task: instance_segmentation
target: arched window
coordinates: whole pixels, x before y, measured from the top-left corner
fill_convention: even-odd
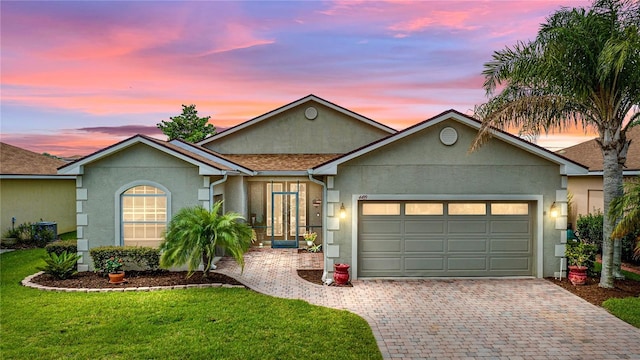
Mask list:
[[[123,245],[139,246],[158,247],[162,239],[162,233],[166,228],[167,222],[168,204],[166,192],[156,187],[148,185],[139,185],[128,189],[121,194],[121,202],[122,240]]]

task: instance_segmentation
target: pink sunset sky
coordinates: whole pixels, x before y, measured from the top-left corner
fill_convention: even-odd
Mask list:
[[[562,7],[590,7],[591,1],[549,0],[508,1],[255,1],[4,1],[0,2],[1,32],[1,141],[37,152],[46,152],[60,156],[85,155],[140,132],[163,139],[155,124],[181,113],[181,104],[196,104],[200,116],[211,116],[211,122],[220,129],[229,127],[306,96],[311,93],[399,130],[452,108],[471,116],[474,106],[486,101],[481,72],[494,51],[534,38],[545,17]],[[594,137],[581,131],[539,137],[538,144],[554,150]]]

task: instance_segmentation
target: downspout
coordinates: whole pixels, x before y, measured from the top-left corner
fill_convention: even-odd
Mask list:
[[[226,171],[222,171],[223,177],[223,178],[214,182],[210,184],[209,189],[210,210],[213,209],[214,203],[213,201],[214,197],[214,186],[221,184],[225,182],[226,182],[228,176]],[[214,260],[212,265],[210,270],[214,270],[218,267],[215,265],[220,259],[220,257],[215,257],[214,255]]]
[[[326,184],[323,182],[314,178],[313,177],[311,169],[308,169],[308,177],[310,181],[319,185],[322,186],[322,192],[323,196],[322,203],[322,243],[324,270],[323,269],[322,281],[326,283],[327,277],[327,259],[326,255],[327,237],[327,225],[326,223],[327,219],[326,215],[327,207],[327,201],[326,203],[327,195],[327,191]]]
[[[210,209],[212,209],[214,205],[214,200],[213,202],[214,196],[214,186],[218,185],[227,181],[228,176],[226,171],[222,171],[223,177],[223,178],[214,182],[210,184],[209,190],[210,195],[209,196],[210,205]]]

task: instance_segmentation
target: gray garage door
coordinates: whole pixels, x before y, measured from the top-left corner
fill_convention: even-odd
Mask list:
[[[533,204],[524,202],[490,201],[473,202],[451,201],[360,201],[359,205],[358,244],[358,277],[426,277],[449,276],[456,277],[479,276],[533,276]]]

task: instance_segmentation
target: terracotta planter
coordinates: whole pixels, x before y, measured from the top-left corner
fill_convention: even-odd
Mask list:
[[[346,264],[334,264],[334,273],[333,278],[336,284],[339,285],[345,285],[348,283],[349,279],[349,271],[350,265]]]
[[[123,271],[116,273],[109,273],[109,283],[112,284],[120,284],[125,282],[124,278],[125,276],[125,272]]]
[[[587,277],[587,269],[589,269],[585,266],[578,266],[572,265],[568,267],[569,269],[568,280],[574,285],[583,285],[586,283]]]

